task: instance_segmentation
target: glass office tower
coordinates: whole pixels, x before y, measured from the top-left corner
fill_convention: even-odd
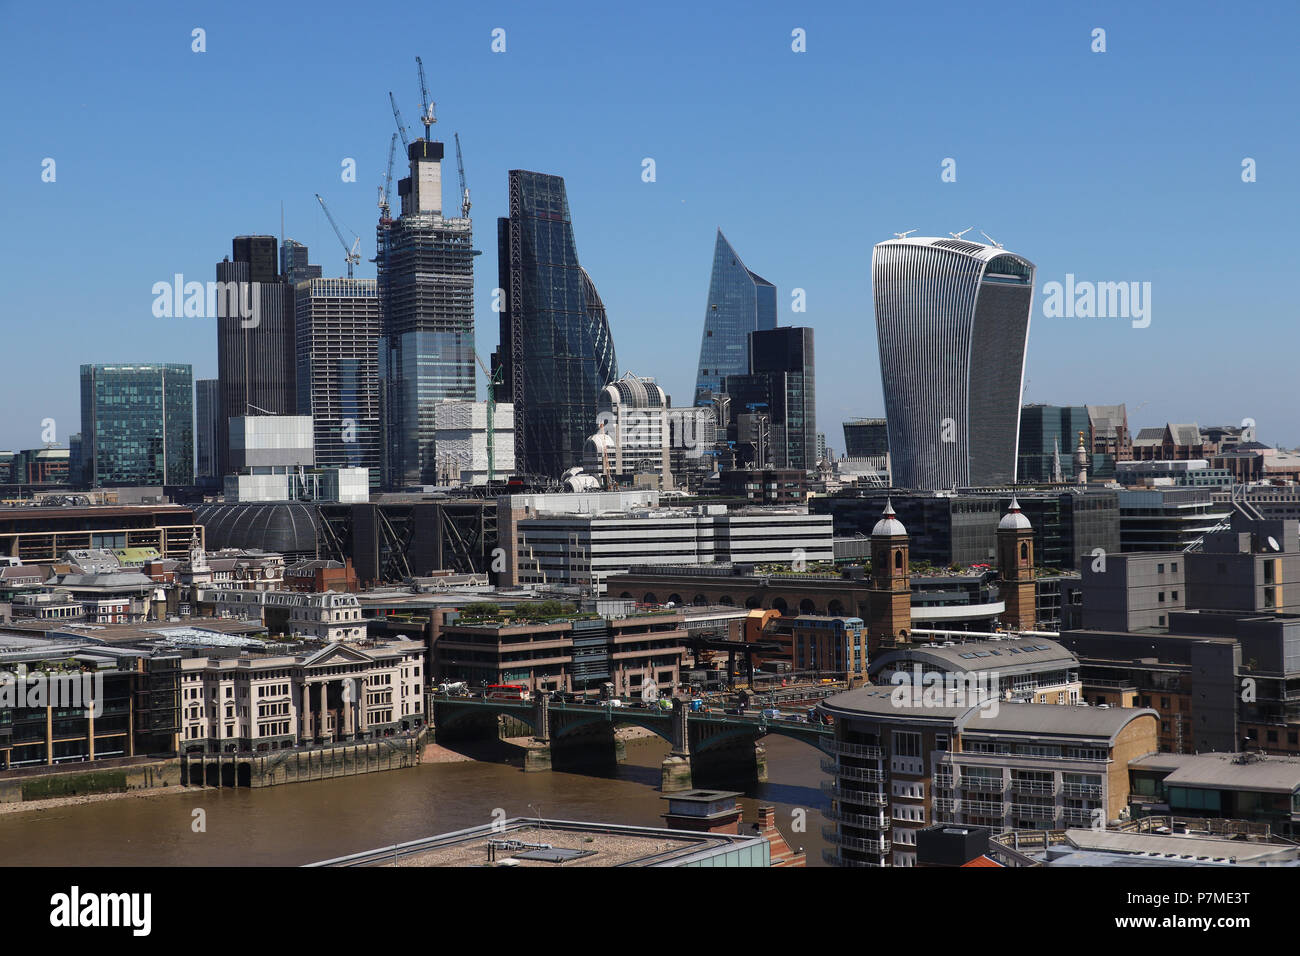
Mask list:
[[[721,392],[725,376],[747,374],[749,370],[749,333],[776,328],[776,290],[774,285],[747,269],[719,229],[717,234],[708,302],[697,370],[696,403],[702,403],[707,392]]]
[[[929,490],[1010,484],[1015,481],[1024,363],[1033,291],[1035,265],[998,247],[954,239],[912,237],[881,242],[874,247],[872,265],[876,319],[893,483],[900,487]]]
[[[564,180],[559,176],[514,169],[509,174],[510,216],[498,222],[499,276],[505,294],[501,316],[501,346],[493,361],[502,377],[496,400],[514,402],[516,463],[522,472],[558,477],[567,469],[582,465],[584,442],[596,430],[597,401],[600,390],[618,377],[617,362],[605,308],[589,275],[579,264]]]
[[[1087,406],[1053,406],[1041,404],[1030,404],[1021,409],[1017,478],[1021,482],[1075,481],[1074,452],[1077,446],[1079,431],[1086,437],[1092,432]],[[1060,473],[1059,480],[1054,477],[1058,465]]]
[[[82,454],[88,484],[92,487],[146,485],[188,485],[194,482],[194,422],[192,366],[179,364],[81,365]]]
[[[376,279],[314,278],[296,283],[296,321],[298,402],[297,414],[312,416],[315,464],[322,467],[364,467],[370,469],[370,486],[377,489],[380,483],[381,453],[380,395],[377,363],[381,321]]]
[[[769,415],[771,429],[770,444],[772,464],[781,468],[812,470],[817,464],[815,393],[815,371],[813,329],[805,327],[782,327],[749,333],[749,370],[747,374],[727,376],[723,387],[738,412],[757,412]]]

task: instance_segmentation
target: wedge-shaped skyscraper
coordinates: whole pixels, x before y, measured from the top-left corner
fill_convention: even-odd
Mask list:
[[[882,242],[874,247],[872,265],[876,319],[893,483],[901,487],[932,490],[1010,484],[1015,480],[1024,365],[1035,272],[1034,264],[1001,248],[957,239],[916,237]]]
[[[705,393],[723,391],[723,380],[729,375],[743,375],[749,372],[749,333],[776,328],[776,287],[748,269],[719,229],[717,234],[706,315],[697,369],[696,404],[703,402]]]

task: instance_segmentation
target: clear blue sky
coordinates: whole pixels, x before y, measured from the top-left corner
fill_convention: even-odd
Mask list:
[[[621,369],[658,377],[679,404],[690,403],[716,227],[721,226],[749,266],[778,285],[779,322],[816,328],[819,427],[840,450],[844,418],[883,413],[869,271],[871,245],[907,228],[933,236],[976,226],[1038,265],[1038,285],[1065,278],[1152,283],[1152,325],[1139,330],[1123,319],[1044,319],[1039,291],[1029,338],[1026,401],[1128,404],[1132,427],[1169,420],[1227,424],[1254,417],[1264,441],[1300,445],[1296,402],[1298,150],[1296,52],[1300,4],[966,3],[536,3],[169,2],[59,6],[0,2],[4,132],[0,163],[0,302],[5,348],[0,448],[37,446],[44,417],[56,418],[60,443],[79,428],[79,363],[119,361],[192,362],[197,377],[216,376],[213,320],[153,318],[151,286],[178,273],[206,283],[237,233],[279,233],[283,199],[287,235],[308,244],[327,275],[342,274],[344,255],[312,195],[319,191],[373,257],[376,195],[394,126],[386,94],[393,89],[414,136],[420,99],[414,56],[422,56],[438,109],[437,139],[460,131],[476,220],[478,350],[485,356],[497,345],[495,219],[507,211],[506,170],[523,167],[565,176],[581,260],[606,301]],[[357,183],[340,181],[345,156],[358,161]],[[1242,158],[1256,160],[1258,182],[1241,182]],[[806,29],[807,53],[791,52],[792,29]],[[941,161],[956,159],[957,182],[940,182]],[[794,287],[806,289],[807,313],[790,311]],[[57,182],[41,182],[43,158],[56,159]],[[1106,53],[1090,52],[1095,27],[1106,29]],[[642,182],[642,158],[656,160],[657,182]],[[193,28],[205,29],[207,52],[191,52]],[[490,51],[496,27],[506,30],[506,53]]]

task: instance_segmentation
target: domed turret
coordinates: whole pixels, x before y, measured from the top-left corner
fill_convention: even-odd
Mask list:
[[[1022,513],[1017,499],[1013,496],[1008,511],[1001,519],[998,526],[998,531],[1011,530],[1032,530],[1032,525],[1026,516]]]
[[[907,535],[906,527],[896,517],[896,513],[892,507],[892,502],[887,500],[887,504],[880,519],[873,528],[871,536],[902,536]]]

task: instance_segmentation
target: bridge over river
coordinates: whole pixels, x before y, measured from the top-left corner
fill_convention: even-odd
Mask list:
[[[430,713],[438,742],[515,735],[502,730],[513,722],[532,731],[532,737],[525,746],[524,771],[532,771],[620,760],[623,748],[615,733],[619,727],[643,727],[668,741],[672,749],[662,763],[662,791],[669,792],[691,789],[704,779],[767,779],[765,750],[760,741],[768,735],[787,736],[820,748],[834,738],[832,727],[789,719],[771,719],[758,714],[727,714],[714,711],[692,711],[677,699],[672,710],[556,702],[541,694],[531,702],[434,694]]]

